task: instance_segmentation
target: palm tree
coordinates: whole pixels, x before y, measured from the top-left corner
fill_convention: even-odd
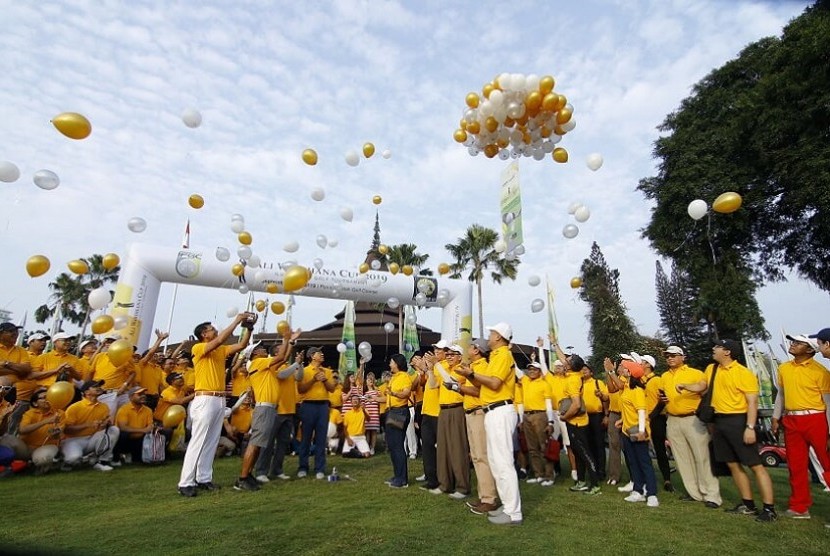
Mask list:
[[[388,251],[386,255],[386,263],[396,263],[401,267],[408,265],[419,268],[419,275],[433,275],[432,271],[428,268],[423,268],[423,266],[429,258],[428,254],[421,255],[416,252],[418,248],[415,244],[406,243],[394,245],[388,247]]]
[[[461,278],[463,272],[469,269],[468,281],[475,282],[477,288],[479,321],[479,337],[484,337],[483,321],[482,282],[485,270],[490,269],[490,277],[496,284],[501,284],[503,278],[515,279],[517,275],[517,268],[520,262],[518,258],[507,259],[495,251],[495,245],[499,237],[495,230],[476,224],[472,224],[456,244],[448,244],[444,246],[457,261],[449,266],[452,272],[451,278]]]
[[[92,290],[113,283],[117,280],[120,267],[108,270],[103,267],[103,256],[96,254],[84,259],[89,267],[89,272],[85,274],[74,276],[67,273],[61,273],[48,286],[52,292],[46,304],[39,306],[35,311],[36,322],[42,323],[53,317],[59,307],[61,318],[79,326],[84,326],[88,320],[90,309],[87,297]]]

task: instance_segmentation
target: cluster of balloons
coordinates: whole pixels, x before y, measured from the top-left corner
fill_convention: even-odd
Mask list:
[[[586,222],[590,217],[590,209],[577,201],[569,205],[568,210],[569,215],[572,215],[577,222],[582,223]],[[569,223],[563,227],[562,233],[565,238],[572,239],[576,237],[579,233],[579,228],[576,224]]]
[[[555,81],[552,76],[545,76],[503,73],[483,86],[481,94],[473,92],[467,94],[465,111],[458,127],[453,134],[455,141],[467,147],[470,155],[475,156],[482,152],[489,158],[498,157],[503,160],[524,156],[541,160],[549,153],[556,162],[565,163],[568,159],[568,153],[564,148],[556,147],[564,135],[575,128],[576,123],[573,119],[574,109],[565,96],[554,91]]]
[[[724,192],[717,197],[712,205],[713,211],[723,214],[728,214],[736,211],[742,206],[742,197],[737,192]],[[687,212],[692,219],[699,220],[705,216],[708,212],[709,208],[705,200],[697,199],[689,203],[687,208]]]

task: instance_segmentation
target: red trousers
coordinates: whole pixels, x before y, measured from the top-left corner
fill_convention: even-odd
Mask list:
[[[827,451],[828,443],[828,426],[825,412],[807,415],[785,415],[781,421],[784,427],[787,462],[789,473],[789,480],[791,488],[791,496],[789,500],[789,509],[801,513],[809,510],[812,504],[809,475],[809,447],[813,448],[824,470],[823,474],[824,480],[830,484],[830,456]]]

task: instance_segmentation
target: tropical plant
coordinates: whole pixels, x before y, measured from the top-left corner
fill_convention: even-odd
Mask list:
[[[389,246],[385,258],[386,264],[395,263],[402,267],[407,265],[419,268],[419,275],[431,275],[434,273],[428,268],[423,267],[429,258],[429,254],[421,254],[417,253],[417,245],[409,243],[400,244]]]

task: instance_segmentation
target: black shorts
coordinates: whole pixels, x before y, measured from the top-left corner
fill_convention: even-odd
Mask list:
[[[749,445],[744,443],[743,436],[746,429],[747,419],[747,414],[716,414],[714,424],[714,433],[712,438],[715,461],[724,463],[737,462],[750,467],[762,464],[757,443]]]

